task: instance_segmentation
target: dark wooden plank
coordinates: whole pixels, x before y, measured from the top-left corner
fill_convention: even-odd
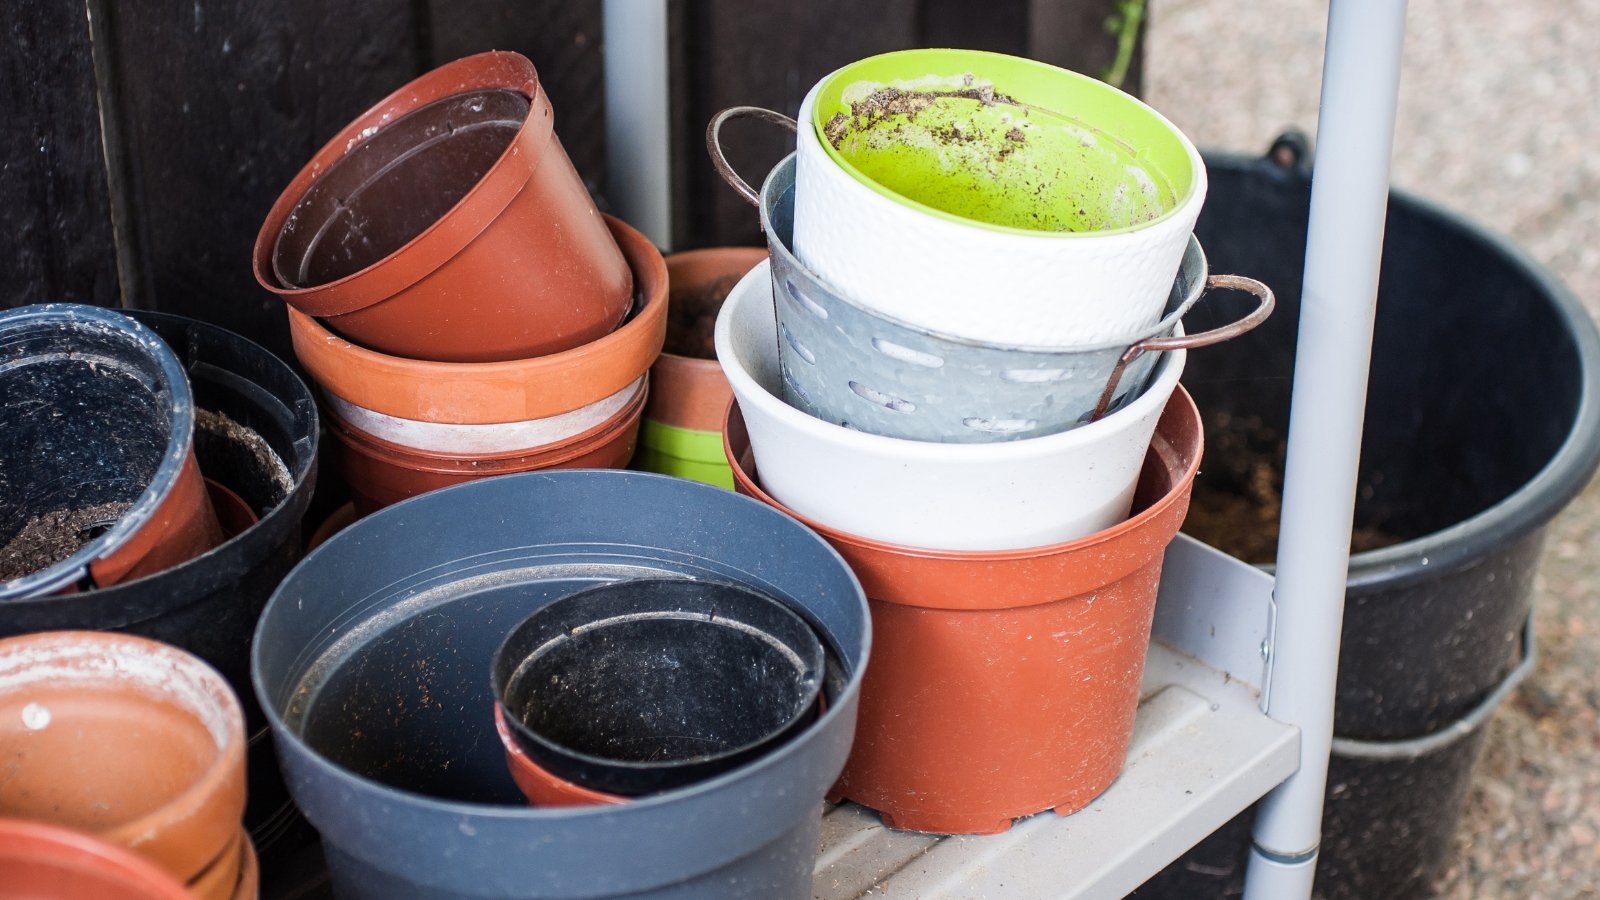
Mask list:
[[[435,64],[491,49],[514,50],[531,58],[554,108],[556,133],[591,190],[603,193],[605,164],[605,114],[600,0],[426,0],[429,12],[430,52]]]
[[[113,72],[117,81],[135,250],[147,283],[147,306],[217,322],[284,352],[288,348],[282,304],[256,284],[250,270],[250,250],[263,217],[281,190],[321,144],[350,119],[419,72],[410,0],[296,0],[268,5],[229,0],[141,0],[137,3],[107,3]]]
[[[758,105],[795,115],[806,91],[823,75],[855,59],[920,43],[918,0],[885,0],[868,4],[851,0],[692,0],[686,5],[683,42],[690,86],[687,107],[674,111],[674,165],[684,167],[684,194],[673,201],[686,207],[683,233],[677,235],[678,247],[761,243],[756,213],[723,184],[707,160],[703,139],[705,124],[716,111],[732,105]],[[793,147],[793,136],[772,127],[748,122],[731,124],[726,130],[730,161],[754,183]]]
[[[12,0],[0,49],[0,120],[5,123],[0,142],[0,292],[0,308],[45,301],[71,301],[106,306],[118,303],[118,273],[86,10],[82,0]]]

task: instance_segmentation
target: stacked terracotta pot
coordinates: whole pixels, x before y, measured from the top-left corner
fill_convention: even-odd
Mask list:
[[[552,108],[531,62],[516,53],[490,52],[449,63],[405,86],[360,116],[322,148],[288,186],[268,214],[257,239],[252,262],[259,283],[287,301],[295,353],[319,385],[358,514],[452,483],[499,474],[560,467],[621,467],[630,459],[647,395],[647,371],[661,349],[666,321],[666,271],[659,253],[638,231],[597,211],[554,132]]]
[[[187,653],[151,640],[101,632],[48,632],[0,640],[0,757],[6,760],[5,790],[0,793],[0,816],[82,832],[144,859],[130,864],[124,854],[87,844],[72,850],[95,882],[144,885],[139,891],[96,893],[86,884],[78,894],[25,896],[173,896],[161,886],[169,879],[202,900],[256,897],[258,880],[254,848],[241,823],[245,802],[245,741],[243,715],[238,700],[219,673]],[[74,842],[54,831],[6,823],[0,827],[0,890],[47,877],[36,868]],[[52,848],[22,855],[22,845]],[[166,873],[166,878],[151,874],[149,864]]]

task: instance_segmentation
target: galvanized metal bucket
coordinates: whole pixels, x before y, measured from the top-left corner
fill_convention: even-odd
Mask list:
[[[1274,303],[1271,290],[1257,280],[1236,276],[1208,276],[1203,252],[1192,236],[1162,319],[1145,333],[1117,343],[1067,348],[1012,346],[978,342],[921,328],[868,309],[825,284],[792,253],[795,158],[791,154],[770,172],[759,195],[734,172],[721,151],[718,132],[726,120],[744,115],[793,127],[792,119],[755,107],[736,107],[718,114],[707,128],[707,145],[715,166],[732,187],[758,207],[768,241],[778,325],[777,333],[786,402],[818,418],[865,432],[908,439],[955,443],[1006,441],[1063,432],[1115,412],[1143,391],[1160,352],[1212,344],[1248,331],[1268,316]],[[1182,334],[1181,318],[1211,287],[1235,288],[1253,293],[1260,302],[1249,315],[1228,325],[1194,335]]]

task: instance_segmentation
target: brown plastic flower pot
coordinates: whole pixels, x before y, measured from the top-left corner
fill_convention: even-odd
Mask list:
[[[464,454],[441,453],[406,447],[375,437],[347,423],[330,410],[325,414],[329,429],[338,442],[341,467],[350,489],[356,515],[365,515],[390,504],[432,490],[485,477],[545,469],[568,468],[624,468],[634,453],[640,418],[649,394],[648,384],[641,384],[631,401],[610,418],[577,435],[557,443],[506,453]]]
[[[170,491],[146,524],[113,552],[91,562],[87,570],[95,586],[102,587],[160,572],[199,556],[222,543],[224,535],[191,445],[178,476]]]
[[[1070,543],[1013,551],[935,551],[892,545],[847,534],[798,517],[828,540],[852,566],[869,598],[873,621],[873,662],[865,675],[855,745],[834,793],[879,811],[892,828],[941,833],[994,833],[1006,830],[1015,818],[1050,809],[1066,815],[1086,806],[1119,776],[1131,736],[1164,552],[1185,516],[1203,442],[1198,411],[1180,387],[1162,414],[1138,484],[1130,519]],[[727,418],[726,449],[740,491],[784,510],[759,487],[742,417],[733,405]]]
[[[195,657],[155,641],[115,633],[66,631],[41,633],[0,640],[0,757],[6,760],[4,790],[0,792],[0,815],[35,819],[85,831],[135,851],[185,882],[201,874],[239,834],[245,798],[245,741],[242,709],[223,677]]]
[[[711,333],[723,300],[741,277],[766,257],[765,249],[750,247],[718,247],[682,252],[666,257],[671,297],[664,350],[652,368],[652,398],[645,411],[634,467],[732,488],[732,478],[722,454],[721,435],[724,413],[733,393],[716,357]]]
[[[508,769],[519,790],[525,795],[533,807],[556,807],[619,804],[627,802],[629,798],[597,791],[558,777],[531,760],[512,735],[506,723],[501,705],[496,703],[494,709],[496,728],[505,751]]]
[[[335,335],[315,319],[292,308],[288,312],[295,355],[322,389],[358,406],[394,417],[451,424],[492,424],[528,420],[561,414],[600,400],[626,387],[649,369],[661,350],[667,322],[668,278],[662,255],[642,234],[614,217],[605,218],[632,271],[635,291],[634,312],[620,328],[602,338],[564,352],[505,362],[477,363],[428,362],[384,354],[360,347]]]
[[[252,842],[247,835],[242,846],[242,857],[239,878],[230,900],[256,900],[260,890],[260,873],[258,855]]]
[[[127,850],[78,831],[41,822],[0,817],[0,896],[33,900],[193,900],[193,895],[176,879],[147,860]]]
[[[515,52],[488,52],[448,63],[407,84],[356,119],[319,150],[278,198],[258,233],[252,259],[257,281],[294,307],[363,346],[413,359],[470,362],[523,359],[570,349],[594,341],[616,328],[629,310],[632,280],[629,268],[554,132],[552,108],[531,62]]]

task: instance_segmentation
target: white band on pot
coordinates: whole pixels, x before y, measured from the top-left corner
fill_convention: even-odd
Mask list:
[[[612,418],[632,401],[644,388],[647,375],[643,375],[618,392],[575,410],[553,416],[515,422],[491,424],[446,424],[394,417],[358,406],[330,393],[323,394],[329,406],[337,417],[362,432],[390,443],[417,450],[458,455],[504,453],[534,449],[574,437]]]

